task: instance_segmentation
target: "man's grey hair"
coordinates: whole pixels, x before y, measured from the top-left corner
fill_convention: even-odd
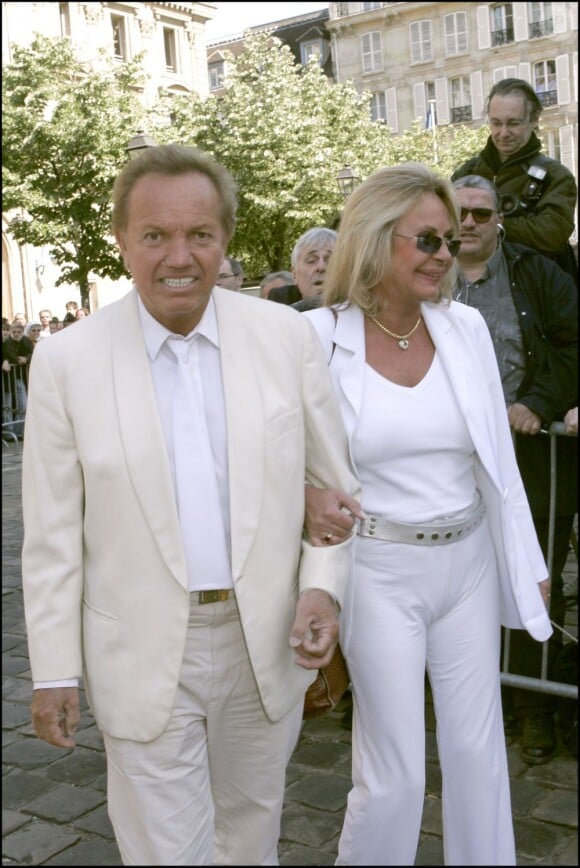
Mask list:
[[[278,271],[274,272],[271,272],[265,275],[262,279],[259,286],[263,289],[267,283],[274,280],[279,278],[285,281],[289,285],[294,284],[294,279],[292,273],[289,271]]]
[[[314,227],[301,235],[295,244],[291,254],[291,265],[295,269],[301,249],[306,245],[327,245],[330,243],[333,247],[337,237],[337,233],[333,230],[326,227]]]
[[[460,178],[452,183],[456,190],[463,188],[474,189],[480,189],[490,194],[492,198],[494,210],[500,212],[500,200],[497,188],[491,181],[481,176],[472,174]]]

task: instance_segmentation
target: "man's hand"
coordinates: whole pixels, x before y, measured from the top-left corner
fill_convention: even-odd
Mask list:
[[[521,434],[536,435],[540,431],[541,425],[541,418],[524,404],[515,402],[508,409],[508,417],[510,425],[513,431]]]
[[[326,665],[330,662],[337,642],[339,629],[336,604],[330,595],[324,591],[316,589],[309,589],[301,594],[297,603],[296,616],[289,642],[296,652],[296,664],[306,669],[317,669]]]
[[[64,748],[75,748],[74,736],[80,719],[78,687],[54,687],[34,690],[31,704],[32,720],[37,736],[50,744]]]
[[[364,518],[365,516],[358,501],[345,493],[334,489],[321,489],[306,483],[305,488],[305,502],[306,506],[305,525],[306,533],[310,542],[314,546],[324,546],[341,542],[349,536],[355,523],[355,518]]]
[[[548,578],[538,583],[538,585],[543,601],[549,612],[550,603],[551,589],[551,580]]]

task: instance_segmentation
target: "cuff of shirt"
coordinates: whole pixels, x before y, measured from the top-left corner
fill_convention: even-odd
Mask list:
[[[78,687],[79,683],[79,679],[75,678],[70,679],[65,679],[53,681],[37,681],[33,682],[33,689],[45,689],[61,687]]]

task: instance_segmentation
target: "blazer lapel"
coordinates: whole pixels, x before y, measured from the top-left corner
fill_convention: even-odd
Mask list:
[[[124,298],[112,323],[112,373],[117,403],[121,435],[129,473],[138,499],[167,566],[181,585],[188,587],[185,563],[169,463],[148,360],[138,313],[136,291]]]
[[[265,434],[265,416],[258,364],[249,336],[252,330],[244,327],[245,312],[237,297],[232,298],[231,291],[215,288],[214,295],[219,334],[222,374],[227,418],[232,571],[234,582],[240,578],[258,527],[264,478]]]

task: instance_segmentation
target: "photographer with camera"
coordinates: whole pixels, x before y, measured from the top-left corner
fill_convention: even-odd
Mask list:
[[[540,153],[542,145],[536,133],[543,106],[531,85],[522,79],[508,78],[494,84],[485,103],[491,135],[482,151],[455,170],[451,181],[472,174],[483,176],[494,183],[499,193],[501,210],[507,241],[524,244],[554,260],[578,282],[577,260],[568,240],[574,228],[574,216],[577,194],[577,187],[572,173],[558,161]]]

